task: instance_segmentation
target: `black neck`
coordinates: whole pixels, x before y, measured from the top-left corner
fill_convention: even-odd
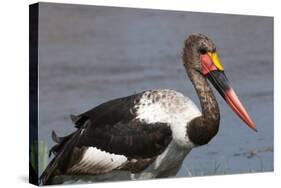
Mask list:
[[[202,113],[202,116],[196,118],[189,122],[187,133],[190,139],[194,144],[199,145],[203,145],[208,143],[217,133],[219,128],[220,114],[218,104],[211,88],[205,77],[200,73],[190,66],[194,64],[191,62],[187,62],[190,60],[195,60],[195,58],[187,58],[184,55],[184,64],[188,75],[196,91],[200,101]]]

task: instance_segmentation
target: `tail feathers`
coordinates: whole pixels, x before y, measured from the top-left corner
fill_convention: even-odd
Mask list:
[[[72,115],[71,113],[70,118],[75,125],[75,126],[77,129],[82,127],[84,124],[85,126],[85,124],[89,118],[85,116],[80,116]]]
[[[76,124],[77,124],[77,123],[79,120],[80,119],[79,116],[78,116],[71,114],[70,117],[73,123]]]
[[[52,134],[52,140],[57,143],[61,143],[63,139],[60,137],[59,138],[53,129]]]
[[[57,155],[49,164],[42,174],[39,179],[39,184],[46,185],[50,184],[49,179],[53,173],[54,173],[58,166],[59,155]]]
[[[72,152],[78,140],[81,133],[82,129],[80,129],[75,132],[65,137],[57,137],[56,133],[54,131],[52,135],[52,136],[54,140],[59,141],[55,146],[50,149],[49,155],[54,154],[55,154],[55,156],[51,161],[42,174],[39,179],[40,179],[40,184],[45,185],[51,184],[50,179],[50,178],[58,174],[62,173],[67,169],[67,165]]]
[[[65,144],[75,133],[75,132],[71,134],[64,137],[58,137],[55,131],[53,129],[52,134],[52,140],[57,143],[57,144],[52,147],[49,151],[49,158],[52,154],[56,155],[62,148]]]

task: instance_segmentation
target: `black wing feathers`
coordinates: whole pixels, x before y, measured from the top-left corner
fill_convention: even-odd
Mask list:
[[[81,137],[78,144],[80,146],[93,146],[111,153],[119,154],[124,155],[130,158],[145,158],[152,157],[159,154],[163,152],[163,151],[172,139],[171,134],[171,130],[166,124],[162,123],[156,123],[152,125],[146,125],[138,121],[132,121],[128,123],[124,123],[120,122],[114,125],[107,125],[94,127],[92,126],[87,129]]]
[[[81,120],[88,118],[90,121],[90,126],[85,131],[81,137],[79,142],[79,146],[92,146],[112,153],[126,155],[124,156],[135,158],[152,157],[162,152],[172,139],[171,135],[171,131],[167,124],[163,123],[156,123],[147,125],[145,122],[141,122],[135,119],[136,117],[134,106],[140,100],[142,93],[109,101],[98,106],[93,109],[78,116]]]
[[[123,155],[130,159],[140,159],[132,166],[128,165],[125,169],[133,171],[132,167],[138,166],[139,170],[145,167],[154,160],[156,156],[163,152],[172,139],[172,133],[169,127],[166,123],[161,123],[147,124],[136,119],[136,114],[135,104],[138,103],[141,97],[142,93],[109,101],[98,106],[78,116],[71,115],[71,118],[77,129],[78,130],[69,135],[64,137],[58,137],[53,131],[52,138],[57,144],[51,148],[50,153],[56,154],[54,158],[43,173],[40,179],[46,183],[50,177],[58,174],[62,174],[66,173],[67,169],[79,162],[84,151],[89,147],[95,147],[101,150],[111,153]]]
[[[132,111],[135,104],[137,102],[140,100],[142,93],[140,93],[134,95],[117,99],[112,100],[102,104],[84,113],[80,114],[77,118],[80,118],[77,123],[83,124],[83,122],[87,120],[85,119],[90,119],[92,123],[96,126],[102,126],[105,124],[114,125],[114,124],[119,122],[120,121],[127,122],[131,120],[135,117],[134,111]]]
[[[54,153],[56,153],[55,156],[48,165],[40,177],[40,181],[43,185],[48,184],[50,184],[50,177],[55,176],[55,175],[64,173],[68,166],[69,166],[69,162],[71,159],[70,157],[73,151],[73,148],[76,144],[79,139],[79,135],[80,135],[82,130],[78,130],[70,135],[73,135],[70,137],[68,137],[68,139],[56,145],[59,149]]]

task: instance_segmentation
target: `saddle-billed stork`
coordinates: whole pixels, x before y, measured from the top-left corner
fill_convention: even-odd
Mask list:
[[[58,137],[53,131],[52,138],[57,144],[51,148],[50,153],[55,155],[54,157],[40,177],[42,184],[50,184],[52,177],[63,175],[85,175],[99,176],[127,172],[129,179],[142,179],[175,176],[187,154],[195,147],[207,144],[217,133],[219,129],[220,117],[219,107],[212,90],[207,80],[212,84],[235,113],[244,121],[247,126],[256,131],[255,125],[244,108],[230,85],[219,60],[215,45],[210,39],[202,34],[193,33],[185,41],[183,52],[183,64],[200,100],[202,113],[190,99],[177,91],[166,89],[159,89],[146,91],[106,102],[86,112],[76,116],[70,115],[77,130],[68,136]]]

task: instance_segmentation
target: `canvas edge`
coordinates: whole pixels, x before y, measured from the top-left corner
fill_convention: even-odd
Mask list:
[[[39,185],[38,172],[38,133],[38,41],[39,7],[39,3],[29,5],[29,183],[36,185]]]

